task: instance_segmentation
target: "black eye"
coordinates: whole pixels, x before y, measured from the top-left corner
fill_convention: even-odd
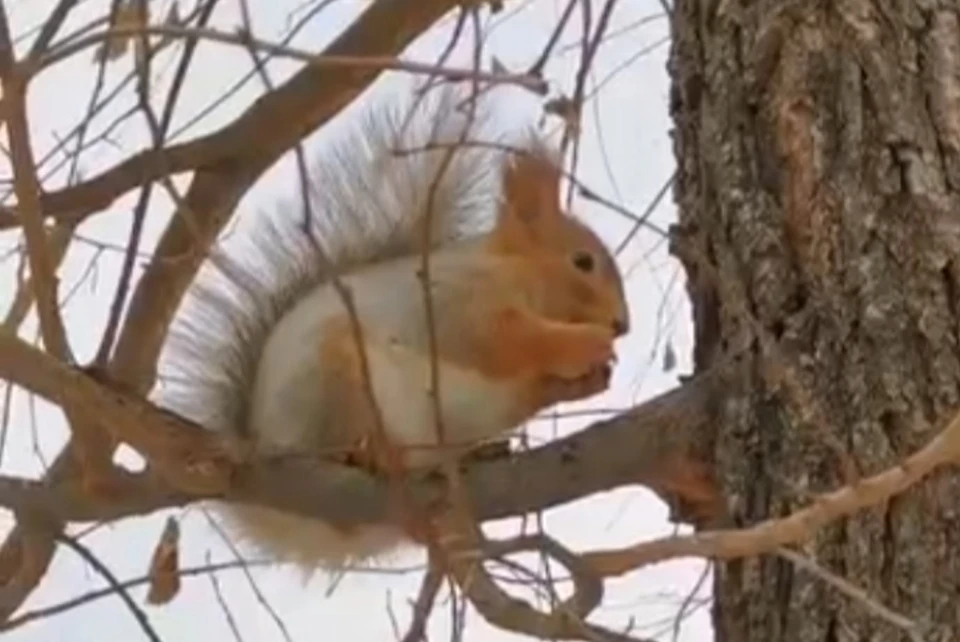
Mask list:
[[[584,252],[577,252],[573,257],[573,264],[578,270],[589,273],[594,269],[595,263],[594,257],[590,253]]]

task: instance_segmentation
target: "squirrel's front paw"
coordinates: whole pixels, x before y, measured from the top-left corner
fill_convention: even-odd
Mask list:
[[[610,384],[612,373],[612,368],[609,363],[605,363],[596,367],[580,378],[570,382],[572,395],[570,400],[583,399],[598,394],[607,390]]]
[[[555,373],[560,379],[576,380],[587,376],[601,367],[607,367],[616,358],[613,345],[614,337],[610,331],[600,326],[586,325],[576,329],[576,339],[567,345]]]
[[[586,374],[575,379],[568,379],[552,378],[546,381],[544,390],[545,402],[548,405],[565,402],[579,401],[603,392],[608,389],[612,374],[612,368],[608,363],[595,367]]]

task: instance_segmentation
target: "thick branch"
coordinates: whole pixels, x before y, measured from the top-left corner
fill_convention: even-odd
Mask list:
[[[196,144],[215,151],[209,164],[197,171],[178,211],[160,240],[154,259],[135,291],[111,369],[117,380],[130,380],[135,390],[144,391],[153,385],[155,364],[169,325],[183,295],[206,256],[207,251],[232,214],[239,200],[264,172],[298,142],[345,107],[381,73],[380,69],[347,67],[325,68],[307,66],[278,88],[266,94],[229,125]],[[394,56],[457,4],[452,0],[377,0],[322,53],[331,56],[373,57]]]
[[[349,103],[381,73],[375,69],[305,67],[279,88],[263,96],[232,124],[203,140],[218,153],[209,155],[212,161],[196,172],[189,188],[158,245],[155,256],[134,293],[108,371],[116,381],[127,381],[135,393],[144,394],[154,383],[157,358],[174,313],[212,243],[230,217],[237,203],[250,186],[287,150]],[[394,56],[457,4],[454,0],[377,0],[325,50],[326,54],[346,56]],[[29,557],[24,553],[26,534],[15,528],[0,550],[0,618],[5,618],[21,605],[44,572],[30,573],[27,566],[44,571],[54,550],[51,538],[45,551]],[[51,486],[73,478],[75,445],[71,443],[57,458],[46,477]],[[263,143],[250,145],[252,139]]]
[[[340,60],[342,64],[336,66],[308,64],[283,85],[261,97],[238,118],[215,132],[164,150],[146,150],[138,153],[114,167],[80,184],[42,195],[41,204],[44,216],[52,216],[59,221],[75,221],[110,205],[114,200],[143,182],[186,171],[238,164],[254,167],[265,161],[270,164],[350,102],[379,75],[391,66],[375,62],[394,58],[414,39],[459,3],[454,0],[378,0],[349,28],[319,56],[318,60]],[[0,208],[0,230],[20,226],[20,219],[14,210]],[[346,60],[354,60],[357,64],[347,65]],[[249,145],[250,140],[258,141],[257,145]],[[364,66],[363,60],[373,61]]]
[[[700,377],[608,421],[598,422],[586,430],[532,450],[464,465],[463,481],[478,519],[486,520],[526,514],[617,487],[642,484],[669,499],[678,498],[695,508],[695,516],[712,516],[718,508],[705,464],[712,443],[710,409],[722,383],[722,375],[715,373]],[[234,485],[224,494],[218,488],[178,490],[143,475],[125,476],[120,500],[102,503],[82,498],[72,479],[53,486],[0,478],[0,504],[12,508],[28,505],[52,518],[65,521],[118,518],[202,499],[225,497],[319,518],[343,528],[389,520],[397,496],[386,480],[375,478],[357,469],[298,458],[287,458],[233,470]],[[202,428],[178,419],[149,404],[104,388],[78,371],[23,367],[23,362],[0,358],[0,376],[11,378],[55,403],[79,389],[100,403],[100,418],[113,434],[139,434],[143,428],[130,426],[129,421],[143,421],[143,427],[162,428],[183,452],[202,452],[211,437]],[[406,480],[409,496],[417,509],[434,513],[445,509],[447,497],[443,475],[428,475]],[[58,365],[52,358],[37,352],[33,358]],[[348,486],[354,501],[343,502],[343,487]],[[131,418],[128,407],[137,407],[138,417]],[[0,345],[0,356],[11,353],[7,346]]]
[[[227,454],[213,435],[197,429],[184,430],[179,419],[158,409],[142,399],[115,391],[99,384],[80,370],[71,367],[31,346],[8,330],[0,329],[0,377],[21,385],[58,405],[71,408],[71,415],[105,428],[117,442],[127,443],[142,453],[172,487],[204,492],[221,492],[229,482],[229,471],[226,460]]]

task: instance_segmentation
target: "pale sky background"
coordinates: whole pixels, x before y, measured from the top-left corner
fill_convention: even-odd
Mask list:
[[[666,69],[669,29],[660,0],[618,2],[607,39],[598,53],[591,82],[577,175],[596,192],[637,214],[643,212],[673,173]],[[634,325],[632,333],[618,345],[620,361],[612,389],[577,408],[624,408],[675,386],[677,374],[690,373],[691,331],[682,273],[658,234],[643,229],[619,258],[625,272]],[[259,590],[282,619],[292,640],[394,640],[405,632],[421,572],[363,572],[348,577],[328,596],[328,579],[320,575],[304,585],[293,568],[252,570]],[[594,622],[655,639],[706,642],[713,638],[709,618],[710,577],[703,579],[704,563],[696,559],[664,563],[608,583],[605,604],[591,616]],[[113,295],[135,198],[136,190],[85,222],[60,272],[64,316],[73,350],[82,361],[94,356]],[[674,532],[665,506],[648,491],[635,488],[597,495],[545,513],[547,531],[576,551],[623,545]],[[233,559],[198,507],[121,521],[82,538],[120,579],[142,576],[167,515],[181,517],[183,567]],[[255,75],[235,94],[196,123],[192,122],[251,69],[244,49],[204,42],[198,51],[174,121],[175,141],[185,141],[219,128],[252,103],[263,87]],[[40,160],[85,117],[98,70],[88,50],[46,71],[32,84],[29,105],[35,154]],[[485,67],[494,55],[511,70],[521,71],[539,55],[567,0],[512,0],[501,15],[484,17]],[[55,455],[66,434],[61,412],[18,391],[13,396],[8,434],[0,465],[5,475],[37,476]],[[115,595],[4,634],[10,642],[136,640],[145,638],[130,612]],[[144,607],[161,638],[186,642],[235,640],[207,575],[185,578],[180,596],[163,608]],[[81,156],[80,174],[90,177],[149,144],[141,115],[115,123],[136,102],[131,83],[93,122],[89,139],[110,132]],[[244,640],[284,640],[283,635],[240,571],[228,570],[217,575],[226,602]],[[23,610],[49,605],[105,585],[103,580],[69,549],[59,550],[50,573]],[[241,202],[238,218],[263,215],[278,197],[296,195],[293,155],[286,155]],[[318,52],[368,3],[341,0],[331,3],[294,38],[291,45]],[[257,38],[278,41],[313,3],[297,0],[249,1]],[[575,15],[546,70],[553,94],[572,91],[579,58],[580,16]],[[622,215],[578,199],[575,209],[614,247],[632,226]],[[14,34],[31,34],[56,3],[50,0],[6,0]],[[322,158],[324,135],[345,123],[371,96],[410,76],[389,73],[353,106],[306,142],[309,156]],[[406,51],[405,58],[432,64],[449,39],[453,14]],[[7,255],[20,239],[0,233],[0,304],[5,312],[13,295],[18,257]],[[162,189],[155,189],[142,249],[151,250],[173,207]],[[463,639],[469,642],[501,642],[528,639],[498,631],[470,611]],[[102,15],[110,0],[81,1],[61,33],[61,38]],[[211,26],[230,32],[241,24],[239,0],[221,0]],[[529,425],[530,433],[541,438],[582,428],[591,418]],[[47,190],[63,185],[69,177],[60,152],[41,167]],[[431,640],[450,639],[449,603],[442,599],[428,629]],[[168,87],[177,59],[167,52],[155,59],[153,84]],[[131,60],[126,58],[107,67],[104,95],[112,92],[130,72]],[[670,194],[654,210],[651,221],[664,230],[676,217]],[[517,116],[538,117],[536,99],[513,90]],[[285,80],[300,64],[274,61],[269,67],[275,84]],[[515,534],[519,519],[488,525],[490,534]],[[448,65],[469,65],[469,37]],[[153,15],[165,15],[171,2],[153,0]],[[33,316],[21,327],[24,337],[36,337]],[[678,358],[672,371],[663,368],[665,349]],[[398,562],[405,567],[423,564],[418,553]],[[180,15],[189,14],[194,2],[180,0]],[[604,2],[593,0],[594,25]],[[0,162],[0,178],[8,181],[11,171]],[[17,44],[19,53],[29,46],[33,35]],[[146,590],[130,591],[142,605]],[[182,189],[190,176],[180,176],[174,182]],[[9,514],[2,514],[3,530],[9,527]],[[399,631],[395,631],[388,610],[393,610]]]

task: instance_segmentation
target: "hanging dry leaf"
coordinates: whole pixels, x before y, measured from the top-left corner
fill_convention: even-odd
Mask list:
[[[179,558],[179,540],[180,536],[179,523],[171,516],[167,521],[153,554],[148,573],[150,580],[147,602],[153,605],[162,605],[171,601],[178,594],[180,587]]]
[[[149,22],[149,10],[147,4],[141,0],[126,0],[118,4],[110,22],[110,29],[126,28],[130,29],[139,28],[145,28]],[[100,47],[95,50],[94,57],[96,62],[103,62],[115,60],[127,53],[131,43],[140,41],[139,36],[132,34],[109,36]]]
[[[579,136],[580,106],[575,100],[565,96],[560,96],[544,103],[544,113],[551,114],[559,117],[563,120],[566,130],[574,137]]]

